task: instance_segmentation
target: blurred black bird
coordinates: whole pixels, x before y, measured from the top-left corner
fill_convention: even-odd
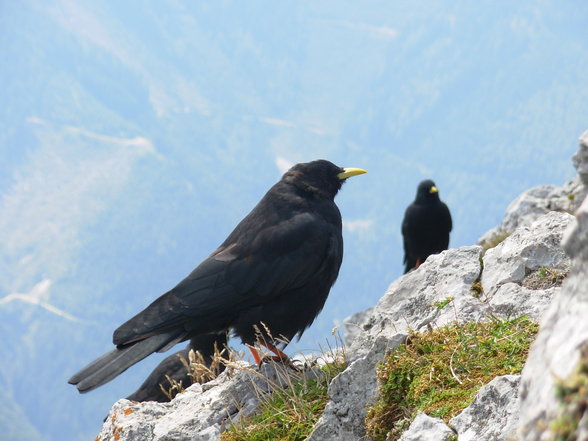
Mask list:
[[[277,346],[283,346],[295,336],[300,336],[312,323],[323,307],[331,287],[337,278],[343,255],[342,219],[334,198],[347,178],[367,172],[357,168],[340,168],[325,159],[294,165],[265,195],[257,205],[237,226],[224,242],[175,287],[157,299],[142,311],[115,330],[112,341],[117,347],[94,361],[70,378],[69,383],[76,385],[80,392],[87,392],[106,383],[153,352],[163,352],[177,343],[202,334],[222,332],[229,329],[249,347],[257,364],[263,360],[254,345],[257,341],[283,360],[289,359]]]
[[[402,232],[404,244],[404,253],[405,274],[411,270],[419,267],[429,255],[438,253],[448,248],[449,242],[449,236],[452,229],[452,219],[447,205],[440,200],[438,189],[432,180],[424,180],[418,185],[416,197],[413,203],[407,207],[402,224]]]
[[[186,348],[167,357],[159,364],[135,392],[127,397],[127,399],[140,402],[147,401],[167,402],[170,401],[170,395],[163,392],[171,387],[170,380],[181,384],[183,388],[189,387],[193,382],[193,378],[189,375],[189,371],[185,363],[189,361],[189,352],[192,350],[201,355],[203,364],[209,369],[213,363],[213,359],[215,353],[220,354],[226,346],[227,342],[227,332],[221,332],[217,334],[204,334],[191,338],[189,343]],[[224,370],[224,365],[220,364],[217,374]]]

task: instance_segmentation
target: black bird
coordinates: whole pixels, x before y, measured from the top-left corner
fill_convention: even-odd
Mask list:
[[[407,207],[402,224],[402,232],[404,244],[404,253],[405,274],[414,268],[418,268],[426,259],[429,255],[438,253],[448,248],[449,242],[449,235],[452,229],[452,219],[447,205],[440,200],[438,189],[432,180],[424,180],[418,185],[416,197],[413,203]]]
[[[222,332],[229,329],[250,348],[256,363],[261,363],[261,358],[254,346],[256,341],[265,346],[279,358],[287,360],[287,356],[278,348],[309,327],[323,307],[331,287],[337,278],[343,255],[342,219],[334,198],[347,178],[367,172],[357,168],[340,168],[325,159],[294,165],[266,194],[257,205],[237,226],[224,242],[175,287],[157,299],[142,311],[115,330],[113,340],[116,348],[92,362],[69,380],[81,392],[87,392],[106,383],[153,352],[163,352],[177,343],[202,334]]]
[[[222,332],[217,334],[203,334],[192,338],[186,348],[167,357],[159,364],[142,384],[137,391],[127,397],[129,400],[142,402],[146,401],[169,402],[169,396],[164,393],[163,389],[171,386],[168,378],[181,384],[183,388],[189,387],[193,382],[186,366],[182,360],[188,361],[190,350],[200,353],[205,366],[210,368],[212,363],[215,352],[220,353],[225,347],[227,343],[227,332]],[[219,374],[225,368],[222,364],[219,367]]]

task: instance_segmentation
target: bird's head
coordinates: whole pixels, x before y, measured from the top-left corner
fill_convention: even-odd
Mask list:
[[[423,180],[418,186],[417,191],[416,200],[420,201],[433,200],[439,200],[439,191],[435,183],[431,180]]]
[[[317,193],[325,197],[334,198],[344,182],[350,177],[366,173],[368,171],[357,168],[342,168],[326,160],[318,160],[306,163],[300,163],[295,165],[283,175],[282,180],[310,192]]]

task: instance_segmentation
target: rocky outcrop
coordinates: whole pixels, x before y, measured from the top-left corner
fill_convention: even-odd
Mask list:
[[[569,268],[570,260],[561,246],[561,240],[565,230],[574,217],[568,213],[551,212],[544,215],[529,226],[523,226],[519,228],[510,236],[497,246],[488,250],[483,259],[484,269],[481,279],[483,289],[486,295],[493,296],[502,287],[506,284],[513,283],[521,284],[529,274],[542,268],[560,269],[566,272]]]
[[[581,426],[576,429],[572,427],[568,438],[563,437],[559,439],[573,439],[584,440],[588,439],[588,393],[585,386],[588,381],[588,197],[580,208],[573,226],[566,234],[564,240],[564,248],[573,259],[573,267],[571,273],[565,281],[562,294],[555,298],[544,317],[539,334],[531,349],[528,359],[522,374],[520,420],[520,439],[534,441],[555,439],[565,421]],[[580,384],[584,384],[583,389],[579,388],[576,399],[583,404],[574,412],[566,412],[565,390],[557,389],[574,379],[575,374]],[[574,387],[568,387],[572,395]],[[583,368],[583,372],[577,372],[579,367]]]
[[[459,441],[485,441],[508,440],[513,438],[518,424],[518,392],[520,379],[520,375],[504,375],[496,378],[480,389],[471,405],[450,421],[450,425],[458,435]]]
[[[503,222],[479,241],[486,245],[500,234],[503,240],[485,252],[481,245],[448,250],[430,257],[417,269],[395,280],[375,306],[351,317],[345,323],[348,367],[330,383],[328,404],[309,437],[309,441],[338,440],[368,440],[365,429],[366,408],[378,395],[376,370],[386,353],[404,343],[409,330],[425,331],[455,322],[485,321],[490,317],[511,317],[527,315],[542,325],[522,374],[497,377],[479,390],[472,404],[448,423],[420,413],[400,438],[404,441],[420,440],[443,441],[457,437],[461,440],[496,440],[547,441],[561,434],[561,420],[574,423],[564,427],[576,437],[564,438],[588,440],[588,396],[580,386],[588,383],[588,199],[577,209],[588,185],[588,135],[587,131],[581,138],[580,149],[573,159],[579,175],[562,187],[542,186],[527,191],[509,206]],[[228,424],[254,412],[263,394],[288,383],[290,372],[271,363],[258,368],[241,363],[209,383],[193,385],[169,403],[137,403],[122,399],[114,405],[99,435],[100,441],[171,440],[217,440]],[[316,369],[306,369],[303,375],[321,375]],[[563,392],[576,395],[568,400]],[[569,273],[562,287],[560,281]]]
[[[445,251],[440,254],[431,256],[415,271],[411,272],[394,281],[369,315],[365,316],[363,323],[354,323],[354,326],[360,329],[355,339],[346,341],[349,355],[352,360],[363,357],[376,339],[380,336],[391,337],[399,333],[406,333],[410,328],[417,331],[425,330],[429,327],[438,327],[456,320],[456,314],[464,321],[479,320],[488,308],[472,295],[472,285],[481,275],[481,248],[477,246],[469,246]],[[444,309],[434,306],[451,299]]]
[[[491,316],[504,318],[529,314],[534,320],[539,320],[552,299],[562,288],[558,287],[531,289],[523,287],[524,279],[540,268],[567,270],[571,261],[562,250],[561,243],[564,232],[574,219],[569,213],[549,212],[539,218],[528,227],[521,227],[482,259],[482,248],[478,246],[465,247],[445,251],[439,255],[431,256],[416,270],[403,276],[391,284],[386,293],[368,315],[357,314],[353,317],[362,321],[346,325],[355,329],[352,340],[347,342],[349,356],[354,362],[347,370],[352,370],[354,364],[362,364],[362,372],[375,372],[376,364],[381,360],[373,353],[375,345],[405,334],[409,329],[420,331],[443,326],[453,322],[485,321]],[[322,440],[360,439],[366,435],[362,419],[352,428],[338,414],[326,412],[320,422],[322,428]],[[504,420],[517,414],[500,406],[505,417],[494,420],[487,416],[477,425],[468,424],[467,439],[502,439],[485,437],[486,433],[501,433],[505,425],[513,426],[514,422]],[[497,387],[488,385],[488,391],[481,391],[482,397],[493,396],[516,396],[519,382],[509,379],[500,383],[500,394],[495,393]],[[378,388],[369,388],[361,398],[368,398],[361,403],[357,402],[359,397],[354,397],[354,408],[363,410],[376,396]],[[460,422],[484,413],[474,407],[455,419],[458,428],[465,427]],[[337,399],[345,401],[346,397],[333,396],[329,406],[338,407]],[[482,292],[476,291],[474,284],[481,280]],[[477,400],[483,402],[488,398],[481,398],[479,393]],[[334,378],[332,385],[336,384],[338,378]]]
[[[197,383],[192,385],[185,392],[178,394],[170,403],[146,402],[135,402],[124,399],[119,400],[112,408],[97,438],[102,441],[113,440],[157,441],[170,440],[178,441],[209,440],[219,440],[221,432],[225,429],[228,422],[235,422],[255,411],[259,405],[262,395],[277,387],[285,387],[300,376],[308,377],[321,375],[320,370],[309,368],[301,374],[279,364],[271,363],[262,365],[259,369],[244,362],[236,362],[216,379],[202,385]]]
[[[581,200],[581,195],[584,188],[578,176],[561,187],[557,187],[553,185],[543,185],[529,189],[518,197],[507,207],[504,218],[500,225],[488,231],[479,239],[478,244],[483,246],[487,246],[510,234],[521,226],[528,226],[540,216],[552,211],[568,212],[570,213],[574,211]]]

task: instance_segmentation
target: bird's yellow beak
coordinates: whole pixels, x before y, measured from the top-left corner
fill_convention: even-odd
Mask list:
[[[347,179],[347,178],[358,175],[367,173],[367,171],[363,169],[357,168],[343,168],[344,171],[338,174],[337,177],[341,180]]]
[[[435,186],[434,186],[430,188],[429,193],[432,194],[438,193],[438,188]]]

